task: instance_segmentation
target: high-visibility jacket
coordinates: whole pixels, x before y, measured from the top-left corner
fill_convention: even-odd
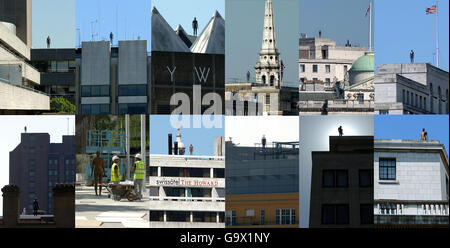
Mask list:
[[[113,164],[111,168],[111,182],[117,182],[121,180],[122,176],[120,174],[120,169],[118,164],[114,163]],[[117,168],[118,177],[116,177],[115,172],[114,174],[115,168]]]
[[[144,179],[145,171],[145,163],[142,161],[136,161],[135,163],[134,180]]]

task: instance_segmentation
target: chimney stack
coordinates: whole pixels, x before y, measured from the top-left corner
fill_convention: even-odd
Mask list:
[[[174,143],[174,155],[178,155],[178,143],[176,140]]]
[[[0,190],[4,193],[2,194],[3,200],[3,223],[4,227],[17,227],[18,225],[19,220],[20,216],[19,210],[20,202],[19,204],[20,198],[20,188],[16,185],[6,185]]]

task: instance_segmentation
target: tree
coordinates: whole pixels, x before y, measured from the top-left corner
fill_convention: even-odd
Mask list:
[[[76,113],[76,107],[71,102],[66,99],[62,97],[55,97],[51,99],[50,103],[51,111],[59,113],[74,114]]]

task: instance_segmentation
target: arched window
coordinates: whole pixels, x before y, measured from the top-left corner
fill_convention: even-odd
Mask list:
[[[274,84],[274,77],[272,74],[270,77],[270,86],[273,86]]]
[[[266,76],[264,75],[263,74],[262,79],[263,84],[266,84]]]

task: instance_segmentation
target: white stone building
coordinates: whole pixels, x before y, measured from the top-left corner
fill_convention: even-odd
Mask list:
[[[299,39],[299,77],[301,90],[305,91],[306,89],[304,83],[308,81],[319,81],[324,82],[326,87],[332,87],[334,82],[345,80],[348,72],[351,68],[354,62],[359,58],[365,55],[367,49],[363,47],[354,47],[349,45],[345,46],[337,46],[335,41],[327,38],[305,38],[307,37]]]
[[[428,63],[414,63],[412,64],[385,64],[379,65],[374,81],[375,93],[375,114],[449,114],[449,73]]]
[[[382,226],[444,226],[448,227],[449,207],[449,177],[448,156],[444,146],[437,141],[395,140],[375,140],[374,175],[374,208],[375,224]]]
[[[31,24],[31,0],[6,0],[0,10],[0,114],[35,114],[50,110],[50,100],[49,96],[42,92],[36,90],[40,84],[40,79],[41,75],[37,69],[30,64],[32,27]]]
[[[149,179],[150,187],[150,198],[149,207],[151,228],[225,228],[225,170],[224,141],[223,137],[219,137],[214,140],[215,156],[179,155],[170,154],[166,155],[162,155],[150,154],[150,175]],[[175,148],[179,150],[184,150],[184,145],[181,141],[181,136],[177,135]]]

